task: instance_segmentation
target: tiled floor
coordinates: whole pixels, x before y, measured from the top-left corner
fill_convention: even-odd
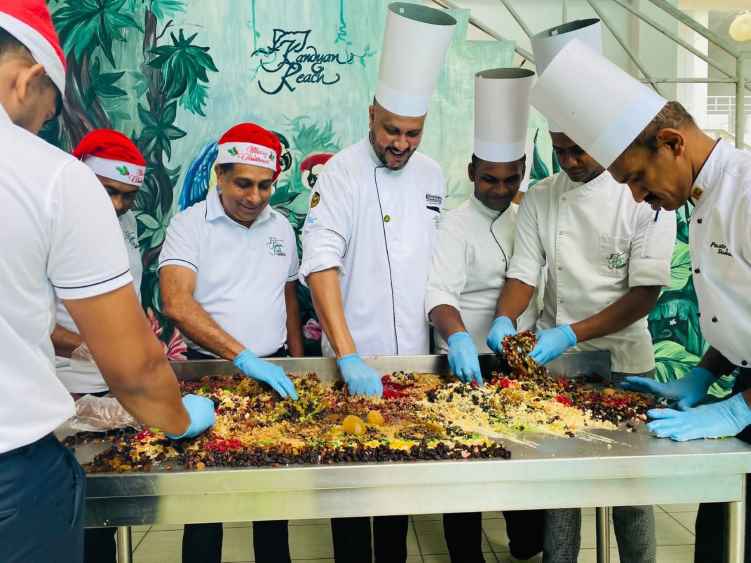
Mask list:
[[[658,548],[657,563],[691,563],[693,559],[694,527],[697,505],[668,505],[658,507],[656,514]],[[295,521],[290,523],[290,547],[294,563],[334,563],[329,524],[327,520]],[[180,563],[180,547],[182,532],[179,526],[154,526],[134,529],[133,541],[135,548],[134,563]],[[408,541],[409,563],[450,563],[443,535],[440,515],[423,515],[411,517]],[[485,513],[483,520],[483,550],[487,563],[505,563],[513,561],[509,556],[504,521],[500,513]],[[227,563],[247,563],[253,560],[249,523],[225,524],[223,551],[223,561]],[[596,563],[594,509],[585,509],[582,524],[582,548],[579,559],[580,563]],[[615,538],[611,533],[611,563],[619,563]],[[542,558],[538,557],[531,562],[540,562]]]

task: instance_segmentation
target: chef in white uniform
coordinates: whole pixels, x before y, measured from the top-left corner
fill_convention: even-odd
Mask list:
[[[699,304],[702,333],[710,346],[697,367],[681,380],[663,384],[640,378],[627,378],[624,387],[650,392],[676,402],[678,409],[654,409],[647,414],[654,420],[647,426],[658,436],[680,441],[708,437],[737,436],[751,444],[751,390],[751,288],[751,154],[734,148],[726,141],[713,139],[704,133],[679,103],[660,100],[645,104],[651,97],[645,87],[604,59],[580,45],[571,45],[551,65],[551,74],[542,86],[542,94],[558,90],[566,82],[561,69],[574,65],[578,68],[587,68],[591,76],[581,76],[583,87],[569,86],[576,104],[560,109],[546,105],[543,110],[556,119],[565,119],[559,113],[574,113],[595,99],[612,99],[612,105],[599,111],[592,121],[592,126],[608,133],[611,146],[608,166],[615,179],[628,184],[635,200],[646,202],[657,210],[675,210],[691,200],[695,205],[690,224],[689,242],[693,265],[693,279]],[[702,504],[697,515],[695,561],[712,563],[726,561],[725,504]],[[737,374],[734,392],[729,399],[698,407],[715,377],[732,372]],[[623,127],[622,116],[629,114],[636,100],[647,112],[628,127]],[[612,82],[594,79],[603,75],[618,76],[619,95],[613,98]],[[584,146],[596,146],[587,131],[576,131]],[[745,559],[749,559],[749,530],[747,526]],[[623,96],[623,86],[626,82],[631,95]],[[747,522],[750,516],[747,496]]]
[[[599,152],[589,154],[569,138],[568,131],[577,123],[588,124],[587,111],[582,111],[580,118],[569,124],[550,119],[551,139],[563,171],[540,182],[528,193],[520,207],[513,258],[498,302],[497,317],[488,338],[490,347],[500,352],[503,335],[515,333],[514,322],[527,305],[543,263],[548,265],[541,318],[538,322],[537,342],[530,356],[538,362],[547,363],[568,350],[609,350],[614,380],[620,380],[627,375],[652,375],[655,367],[651,338],[648,331],[646,317],[657,301],[662,287],[669,284],[671,259],[676,230],[674,214],[666,212],[657,217],[651,207],[634,201],[628,189],[614,180],[600,162],[609,155]],[[613,508],[613,515],[621,562],[638,563],[655,561],[654,513],[651,506]],[[546,562],[576,562],[580,541],[580,511],[576,509],[547,510],[544,555]],[[584,20],[542,32],[532,42],[538,68],[544,75],[552,54],[577,36],[584,36],[596,47],[600,47],[600,24],[595,20]],[[569,76],[580,69],[568,67]]]
[[[475,126],[474,149],[467,173],[474,188],[467,201],[442,216],[433,256],[426,297],[426,311],[436,330],[435,338],[439,354],[447,352],[452,373],[465,382],[483,383],[477,351],[490,352],[485,340],[495,315],[496,304],[513,252],[518,205],[513,203],[525,176],[526,152],[529,111],[529,94],[534,78],[533,71],[514,68],[484,70],[475,75]],[[451,561],[458,563],[485,563],[482,551],[482,513],[444,514],[444,530]],[[508,511],[504,513],[511,554],[518,559],[529,559],[542,549],[542,511]],[[533,327],[536,312],[534,301],[519,323],[527,329]]]
[[[138,243],[136,220],[131,208],[138,192],[143,183],[146,169],[146,161],[134,143],[122,133],[108,129],[97,129],[84,136],[71,154],[82,161],[94,172],[109,196],[118,218],[128,256],[128,261],[135,291],[139,296],[143,268]],[[105,394],[108,390],[108,386],[92,358],[87,345],[80,337],[79,332],[62,301],[58,298],[56,312],[56,325],[51,337],[55,347],[57,375],[71,394],[78,396],[85,394]]]
[[[317,181],[303,231],[303,254],[300,277],[311,289],[313,301],[325,335],[323,342],[324,355],[334,356],[350,393],[381,396],[381,376],[361,359],[360,354],[400,355],[425,354],[429,351],[429,333],[424,311],[425,293],[435,235],[444,195],[444,178],[438,163],[417,151],[429,103],[457,22],[445,12],[413,4],[396,2],[389,5],[377,91],[369,113],[369,133],[363,140],[339,152],[327,163]],[[339,563],[371,561],[370,523],[368,518],[335,519],[332,524],[336,559]],[[374,525],[376,562],[406,561],[407,516],[375,517]]]

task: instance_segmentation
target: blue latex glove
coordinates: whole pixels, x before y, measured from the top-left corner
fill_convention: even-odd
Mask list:
[[[469,383],[473,381],[482,386],[483,382],[479,362],[478,352],[471,336],[466,332],[456,332],[447,338],[448,348],[448,359],[451,371],[456,376],[464,383]]]
[[[337,360],[337,364],[350,394],[355,395],[364,395],[377,397],[381,397],[383,393],[383,388],[380,375],[374,369],[367,365],[357,353],[353,353]]]
[[[625,377],[620,386],[627,390],[653,394],[677,402],[677,409],[684,410],[692,407],[698,403],[706,396],[707,392],[715,377],[711,372],[703,368],[695,367],[683,378],[667,383],[661,383],[651,378],[634,376]]]
[[[503,339],[507,336],[513,336],[517,334],[517,332],[510,318],[506,316],[498,316],[493,322],[486,340],[486,343],[491,350],[498,354],[502,354],[502,345]]]
[[[283,398],[290,398],[297,401],[298,397],[294,385],[282,368],[269,362],[259,358],[250,350],[246,349],[237,356],[234,360],[234,365],[243,372],[243,374],[251,378],[268,384]]]
[[[182,435],[173,435],[167,434],[168,437],[175,440],[185,438],[193,438],[199,435],[214,425],[215,419],[215,410],[213,401],[206,397],[189,394],[182,398],[183,405],[188,413],[190,420],[189,428]]]
[[[575,334],[569,325],[561,325],[554,328],[543,330],[536,334],[537,342],[529,356],[539,364],[544,365],[552,361],[558,357],[571,347],[576,345],[577,339]]]
[[[653,409],[647,412],[648,416],[654,420],[647,425],[648,429],[661,438],[669,438],[676,441],[684,441],[702,438],[715,438],[735,436],[751,423],[751,409],[747,404],[743,394],[739,393],[729,399],[716,403],[702,406],[684,411],[679,411],[671,409]]]

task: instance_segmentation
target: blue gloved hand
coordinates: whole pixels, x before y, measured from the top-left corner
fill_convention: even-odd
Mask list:
[[[695,367],[685,376],[680,379],[666,383],[661,383],[651,378],[645,377],[631,376],[624,378],[620,385],[625,390],[649,393],[673,401],[677,401],[677,409],[684,410],[692,407],[698,403],[706,396],[707,392],[715,377],[711,372],[703,368]]]
[[[251,378],[268,384],[283,398],[290,398],[297,401],[298,397],[294,385],[282,368],[269,362],[259,358],[250,349],[246,349],[234,359],[234,365],[243,372],[243,374]]]
[[[481,386],[483,381],[479,363],[479,359],[477,350],[471,336],[466,332],[456,332],[447,338],[448,348],[448,359],[451,372],[463,382],[468,383],[474,381]]]
[[[715,438],[735,436],[751,423],[751,410],[741,392],[728,399],[717,403],[702,406],[684,411],[679,411],[671,409],[653,409],[647,412],[648,416],[654,420],[648,424],[647,428],[661,438],[669,438],[676,441],[684,441],[702,438]]]
[[[381,397],[383,393],[383,388],[380,375],[374,369],[367,365],[357,353],[352,353],[337,360],[337,364],[350,394],[355,395],[364,395],[377,397]]]
[[[569,348],[576,345],[577,339],[575,334],[569,325],[561,325],[554,328],[543,330],[536,334],[537,342],[529,356],[539,364],[544,365],[552,361],[558,357]]]
[[[513,336],[517,334],[517,332],[510,318],[506,316],[498,316],[493,322],[486,340],[487,346],[497,354],[503,354],[502,345],[503,339],[507,336]]]
[[[177,435],[166,434],[168,437],[174,440],[185,438],[193,438],[199,435],[214,425],[215,419],[215,409],[213,401],[206,397],[189,394],[182,398],[183,405],[188,413],[190,420],[189,428],[183,434]]]

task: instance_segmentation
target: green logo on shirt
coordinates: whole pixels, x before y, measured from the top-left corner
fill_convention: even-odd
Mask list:
[[[625,267],[627,263],[627,257],[625,252],[614,252],[609,255],[608,260],[608,268],[611,270],[620,269]]]
[[[272,256],[279,256],[283,257],[286,256],[284,241],[275,237],[269,237],[267,244],[267,248]]]

